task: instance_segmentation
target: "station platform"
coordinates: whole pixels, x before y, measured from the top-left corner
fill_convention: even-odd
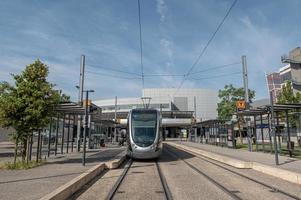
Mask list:
[[[246,150],[242,149],[233,149],[225,147],[217,146],[206,144],[191,142],[190,141],[172,140],[171,139],[166,141],[171,142],[203,150],[204,151],[210,152],[231,158],[243,161],[250,162],[255,162],[259,163],[273,167],[278,168],[297,173],[301,174],[301,160],[296,158],[292,158],[284,156],[279,156],[279,165],[275,165],[275,154],[259,152],[250,152]]]
[[[125,150],[125,147],[117,147],[117,145],[108,145],[108,147],[99,149],[87,150],[86,159],[86,166],[82,166],[82,154],[76,152],[67,154],[59,155],[56,157],[49,157],[46,163],[38,167],[26,170],[0,170],[0,195],[6,199],[23,200],[41,199],[40,198],[83,173],[101,162],[105,162],[110,160],[120,153]]]

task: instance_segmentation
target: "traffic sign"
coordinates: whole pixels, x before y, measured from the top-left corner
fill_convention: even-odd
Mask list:
[[[246,107],[245,101],[243,100],[238,100],[240,101],[236,101],[236,105],[237,109],[245,109]]]
[[[92,102],[90,99],[87,101],[88,106],[91,106]],[[86,100],[83,100],[83,105],[85,108],[86,104]]]

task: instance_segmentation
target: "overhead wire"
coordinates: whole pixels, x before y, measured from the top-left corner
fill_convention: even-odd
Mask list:
[[[138,6],[138,13],[139,23],[139,27],[140,43],[140,57],[141,71],[142,87],[144,90],[144,74],[143,69],[144,71],[143,66],[143,54],[142,39],[142,34],[141,19],[141,15],[140,0],[137,0]]]
[[[201,78],[192,78],[190,79],[197,80],[211,79],[218,78],[228,76],[238,74],[242,74],[242,72],[233,72],[231,73],[221,74],[213,76],[208,76]]]
[[[230,7],[221,21],[214,32],[213,33],[204,47],[199,55],[195,61],[189,69],[187,73],[185,74],[183,79],[177,89],[174,94],[174,96],[183,85],[187,78],[198,63],[199,61],[206,51],[208,47],[215,37],[217,33],[220,29],[221,27],[224,23],[226,19],[229,15],[231,11],[237,2],[237,0],[234,0]]]
[[[141,77],[129,77],[116,75],[103,73],[99,72],[92,71],[86,70],[85,72],[89,74],[96,75],[107,76],[116,78],[125,79],[130,79],[134,80],[135,79],[139,79],[140,81]]]
[[[93,65],[90,64],[86,66],[90,66],[96,69],[111,71],[121,73],[133,75],[140,76],[138,77],[142,76],[138,73],[126,71],[114,68],[102,67],[104,66],[97,65]]]
[[[181,74],[144,74],[144,77],[150,77],[165,76],[174,77],[179,76],[177,77],[182,77],[185,75]]]
[[[133,75],[141,77],[141,74],[133,72],[122,70],[114,68],[105,67],[100,65],[99,65],[90,64],[85,66],[91,67],[95,69],[100,70],[112,71],[114,72],[126,74]],[[192,75],[197,74],[203,72],[210,71],[218,69],[232,67],[235,65],[241,64],[241,62],[232,62],[234,63],[225,64],[212,67],[210,67],[206,69],[198,71],[192,72],[189,74]],[[184,74],[144,74],[144,78],[147,77],[155,77],[159,76],[174,77],[183,77],[186,75]]]
[[[236,65],[241,64],[241,62],[236,62],[228,64],[227,64],[211,67],[209,67],[206,69],[193,72],[190,73],[190,75],[196,74],[208,71],[210,71],[218,69],[232,67]]]

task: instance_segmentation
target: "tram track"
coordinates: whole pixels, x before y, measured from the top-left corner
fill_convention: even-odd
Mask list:
[[[276,187],[271,186],[263,182],[247,176],[245,175],[230,169],[226,167],[221,164],[216,163],[216,161],[212,161],[209,159],[199,155],[193,154],[194,155],[195,155],[197,159],[204,161],[222,169],[227,171],[240,177],[246,179],[262,186],[268,189],[269,189],[275,193],[278,193],[295,200],[301,200],[301,198],[292,194],[286,192]],[[177,153],[173,153],[168,149],[172,148],[169,146],[167,151],[167,148],[165,148],[166,152],[167,152],[172,155],[172,154],[183,161],[190,167],[197,171],[199,171],[202,173],[199,169],[193,166],[193,165],[186,161],[180,158]],[[235,199],[241,199],[241,198],[231,192],[232,191],[222,189],[225,188],[223,185],[221,189],[232,195],[230,196],[234,198]],[[208,176],[210,180],[212,178],[205,174],[205,177]],[[212,181],[216,182],[215,180]]]
[[[108,200],[112,200],[118,192],[119,189],[121,185],[125,183],[124,180],[128,174],[128,172],[132,166],[132,164],[135,162],[131,159],[129,159],[125,166],[123,171],[115,183],[105,199]],[[173,198],[167,183],[165,178],[163,174],[159,164],[157,160],[155,162],[156,167],[163,190],[162,193],[164,193],[164,196],[166,200],[172,200]],[[158,192],[157,190],[156,192]]]
[[[294,195],[288,193],[278,188],[274,187],[262,182],[247,176],[232,170],[221,165],[211,161],[201,156],[197,156],[198,159],[202,160],[219,167],[234,174],[246,179],[250,181],[254,182],[271,190],[276,193],[279,193],[283,195],[291,198],[297,200],[301,200],[301,198],[298,197]]]
[[[213,184],[219,188],[227,194],[233,199],[238,200],[242,200],[242,198],[241,198],[231,191],[229,190],[221,184],[216,181],[211,177],[209,176],[204,172],[194,166],[185,160],[179,157],[177,153],[174,153],[169,150],[168,151],[165,147],[165,151],[170,155],[173,157],[181,160],[188,166],[199,174],[206,178],[208,180]]]
[[[172,200],[173,198],[171,192],[169,188],[166,180],[158,163],[158,161],[156,161],[156,165],[160,179],[164,192],[166,199],[167,200]]]
[[[127,174],[129,170],[132,165],[133,161],[132,159],[129,159],[126,165],[125,166],[124,170],[110,191],[106,198],[106,200],[112,200],[119,188],[124,179]]]

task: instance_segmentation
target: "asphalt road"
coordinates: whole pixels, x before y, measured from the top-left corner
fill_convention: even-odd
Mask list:
[[[181,200],[186,199],[267,199],[301,199],[301,190],[300,186],[282,180],[250,169],[237,169],[220,163],[187,153],[181,150],[165,145],[163,153],[159,159],[157,160],[172,196],[172,198]],[[135,160],[124,178],[113,199],[165,199],[165,195],[156,165],[156,160]],[[97,178],[73,197],[73,199],[79,199],[83,200],[92,199],[105,199],[112,188],[123,171],[122,167],[119,169],[111,170]]]

